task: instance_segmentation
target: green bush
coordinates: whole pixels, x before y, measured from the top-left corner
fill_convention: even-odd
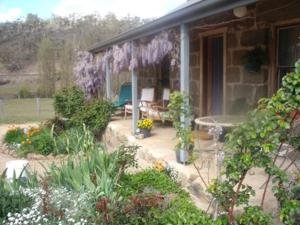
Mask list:
[[[4,142],[8,144],[16,144],[21,143],[21,142],[24,138],[24,133],[23,129],[16,127],[18,128],[14,128],[7,131],[4,137]]]
[[[256,225],[268,225],[273,224],[271,216],[263,212],[261,208],[257,206],[246,207],[245,211],[238,220],[238,224],[241,225],[247,225],[251,224]]]
[[[54,106],[55,112],[64,117],[69,118],[74,115],[77,111],[79,111],[84,104],[85,101],[84,96],[84,92],[78,87],[75,86],[70,88],[65,88],[58,92],[54,94]]]
[[[24,156],[28,154],[29,153],[35,153],[44,155],[48,155],[54,151],[54,143],[52,131],[49,129],[42,129],[41,131],[34,134],[33,136],[26,138],[26,140],[21,142],[22,143],[21,147],[18,151],[18,155]]]
[[[99,100],[100,101],[96,101],[88,103],[77,112],[71,119],[71,123],[75,125],[76,126],[82,126],[82,124],[84,124],[90,129],[95,132],[100,132],[100,133],[104,131],[114,111],[114,107],[113,104],[107,101]]]
[[[28,87],[23,87],[19,90],[18,95],[20,98],[32,98],[34,96],[32,92],[30,91]]]
[[[55,134],[58,135],[65,131],[70,126],[68,122],[69,121],[63,120],[59,117],[57,116],[53,118],[48,120],[43,123],[42,122],[42,127],[45,128],[52,129],[52,127],[53,127]]]
[[[118,192],[125,199],[148,190],[152,190],[153,193],[157,192],[162,194],[165,196],[174,196],[172,197],[166,197],[170,199],[170,201],[166,207],[162,209],[162,208],[153,207],[146,215],[141,216],[137,214],[121,217],[121,221],[126,222],[121,224],[147,224],[154,225],[165,224],[180,225],[184,224],[195,225],[203,224],[208,225],[213,224],[212,220],[203,212],[196,207],[191,201],[187,192],[181,189],[179,185],[174,182],[171,178],[164,173],[153,170],[146,170],[135,174],[127,174],[123,176],[120,183]]]

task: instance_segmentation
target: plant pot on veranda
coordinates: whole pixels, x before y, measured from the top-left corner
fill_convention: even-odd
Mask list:
[[[150,137],[151,135],[151,129],[144,128],[140,128],[140,134],[141,132],[144,136],[144,138]]]
[[[190,155],[189,151],[188,151],[184,149],[178,149],[180,150],[176,150],[176,159],[178,163],[186,164],[189,160],[190,159]]]

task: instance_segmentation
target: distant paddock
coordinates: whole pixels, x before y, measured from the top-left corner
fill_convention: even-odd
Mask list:
[[[52,118],[54,117],[53,99],[47,98],[41,98],[38,100],[35,98],[28,98],[26,99],[5,99],[0,100],[0,124],[13,123],[37,122]]]

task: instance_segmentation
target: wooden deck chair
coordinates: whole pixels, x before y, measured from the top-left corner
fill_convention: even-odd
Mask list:
[[[145,113],[146,115],[149,108],[149,107],[154,101],[154,88],[143,88],[141,94],[141,98],[139,101],[139,105],[138,103],[139,109],[139,113],[141,113],[143,118],[143,116]],[[125,107],[125,118],[127,118],[127,114],[132,114],[132,104],[126,104]]]
[[[148,117],[156,121],[164,121],[169,119],[165,117],[166,113],[168,110],[167,106],[169,102],[170,93],[170,89],[168,88],[164,88],[163,91],[163,93],[161,101],[156,104],[153,104],[148,111]]]

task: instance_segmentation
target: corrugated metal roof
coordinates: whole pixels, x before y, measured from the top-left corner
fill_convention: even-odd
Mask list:
[[[94,54],[115,44],[120,44],[126,41],[136,40],[136,39],[160,32],[160,31],[174,27],[179,25],[183,23],[188,23],[222,12],[241,6],[246,5],[257,2],[257,0],[192,0],[183,4],[169,13],[157,19],[136,28],[134,28],[106,41],[96,44],[88,50]]]

